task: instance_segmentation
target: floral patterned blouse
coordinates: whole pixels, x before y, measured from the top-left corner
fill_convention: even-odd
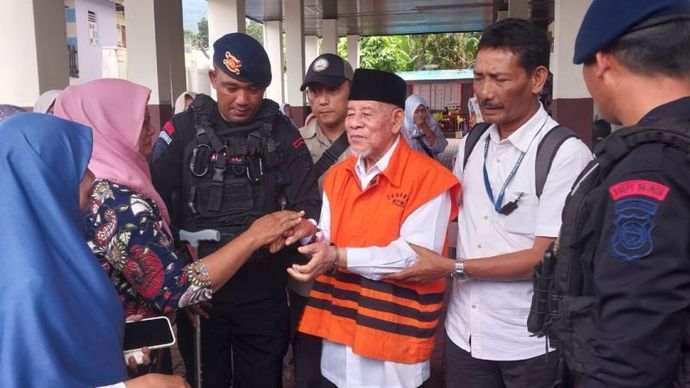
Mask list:
[[[211,299],[212,291],[207,269],[202,260],[191,263],[174,252],[172,240],[163,227],[162,218],[158,209],[153,201],[138,194],[123,186],[102,179],[94,180],[89,213],[86,218],[88,244],[101,263],[116,288],[127,315],[138,314],[148,317],[160,315],[202,301]]]

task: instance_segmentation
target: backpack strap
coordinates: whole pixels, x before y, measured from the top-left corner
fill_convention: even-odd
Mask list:
[[[535,167],[535,185],[537,198],[540,198],[546,181],[554,159],[561,145],[567,140],[577,136],[572,130],[562,125],[558,125],[545,134],[539,143],[537,153]]]
[[[343,132],[336,140],[322,155],[315,164],[315,173],[318,180],[338,159],[348,147],[349,145],[346,132]]]
[[[462,166],[464,170],[470,155],[473,149],[481,137],[492,124],[484,122],[482,123],[477,123],[468,134],[464,149],[464,154]]]

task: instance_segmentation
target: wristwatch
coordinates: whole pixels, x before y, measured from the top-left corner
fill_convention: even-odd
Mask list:
[[[455,262],[455,269],[453,273],[451,273],[451,278],[455,281],[464,281],[468,279],[468,275],[465,271],[464,264],[464,259],[462,258],[458,258]]]

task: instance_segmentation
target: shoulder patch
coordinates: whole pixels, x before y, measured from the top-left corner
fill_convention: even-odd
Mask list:
[[[300,136],[292,142],[292,147],[295,149],[297,149],[303,146],[306,146],[305,140]]]
[[[614,201],[631,196],[642,196],[650,198],[660,202],[664,201],[670,189],[669,187],[652,181],[644,180],[630,180],[615,184],[608,189],[611,196]]]
[[[639,198],[628,198],[617,201],[614,205],[615,209],[615,231],[610,243],[610,251],[611,255],[621,260],[630,261],[646,257],[652,253],[654,248],[653,240],[651,234],[655,226],[652,217],[656,215],[659,204],[647,199]]]
[[[160,133],[159,138],[165,141],[166,144],[170,145],[170,144],[172,140],[172,136],[175,134],[176,130],[173,123],[171,121],[167,121],[163,127],[161,132]]]

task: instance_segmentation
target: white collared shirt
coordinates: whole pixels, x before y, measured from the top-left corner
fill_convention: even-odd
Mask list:
[[[496,126],[492,125],[481,137],[475,146],[464,169],[463,164],[465,138],[460,144],[454,173],[462,183],[462,202],[459,215],[458,256],[468,260],[505,254],[532,248],[535,236],[557,237],[560,229],[562,209],[567,195],[575,179],[592,158],[592,154],[583,142],[575,138],[568,139],[563,143],[555,157],[540,198],[535,193],[535,168],[536,152],[541,138],[557,124],[541,106],[535,115],[506,139],[501,140]],[[445,324],[448,336],[459,347],[470,352],[474,358],[499,361],[523,360],[545,354],[544,338],[531,337],[526,326],[533,290],[531,281],[497,281],[471,279],[454,283]],[[517,209],[507,216],[497,213],[485,189],[483,173],[485,142],[488,136],[489,142],[486,166],[493,194],[496,199],[522,151],[526,154],[513,179],[506,189],[502,206],[520,196]]]
[[[399,238],[384,247],[347,248],[348,271],[359,274],[370,279],[379,280],[389,274],[397,272],[412,264],[416,258],[415,252],[409,247],[408,242],[441,252],[443,247],[451,209],[450,193],[445,192],[426,203],[409,215],[401,227]],[[412,364],[405,364],[371,359],[354,354],[351,347],[324,340],[321,361],[321,374],[339,387],[358,388],[391,388],[395,387],[410,388],[420,386],[430,375],[429,361]],[[355,170],[362,187],[367,187],[378,174],[385,170],[400,140],[399,135],[395,142],[379,161],[367,171],[363,159],[358,159]],[[320,224],[325,239],[330,242],[330,210],[328,198],[324,192]]]

